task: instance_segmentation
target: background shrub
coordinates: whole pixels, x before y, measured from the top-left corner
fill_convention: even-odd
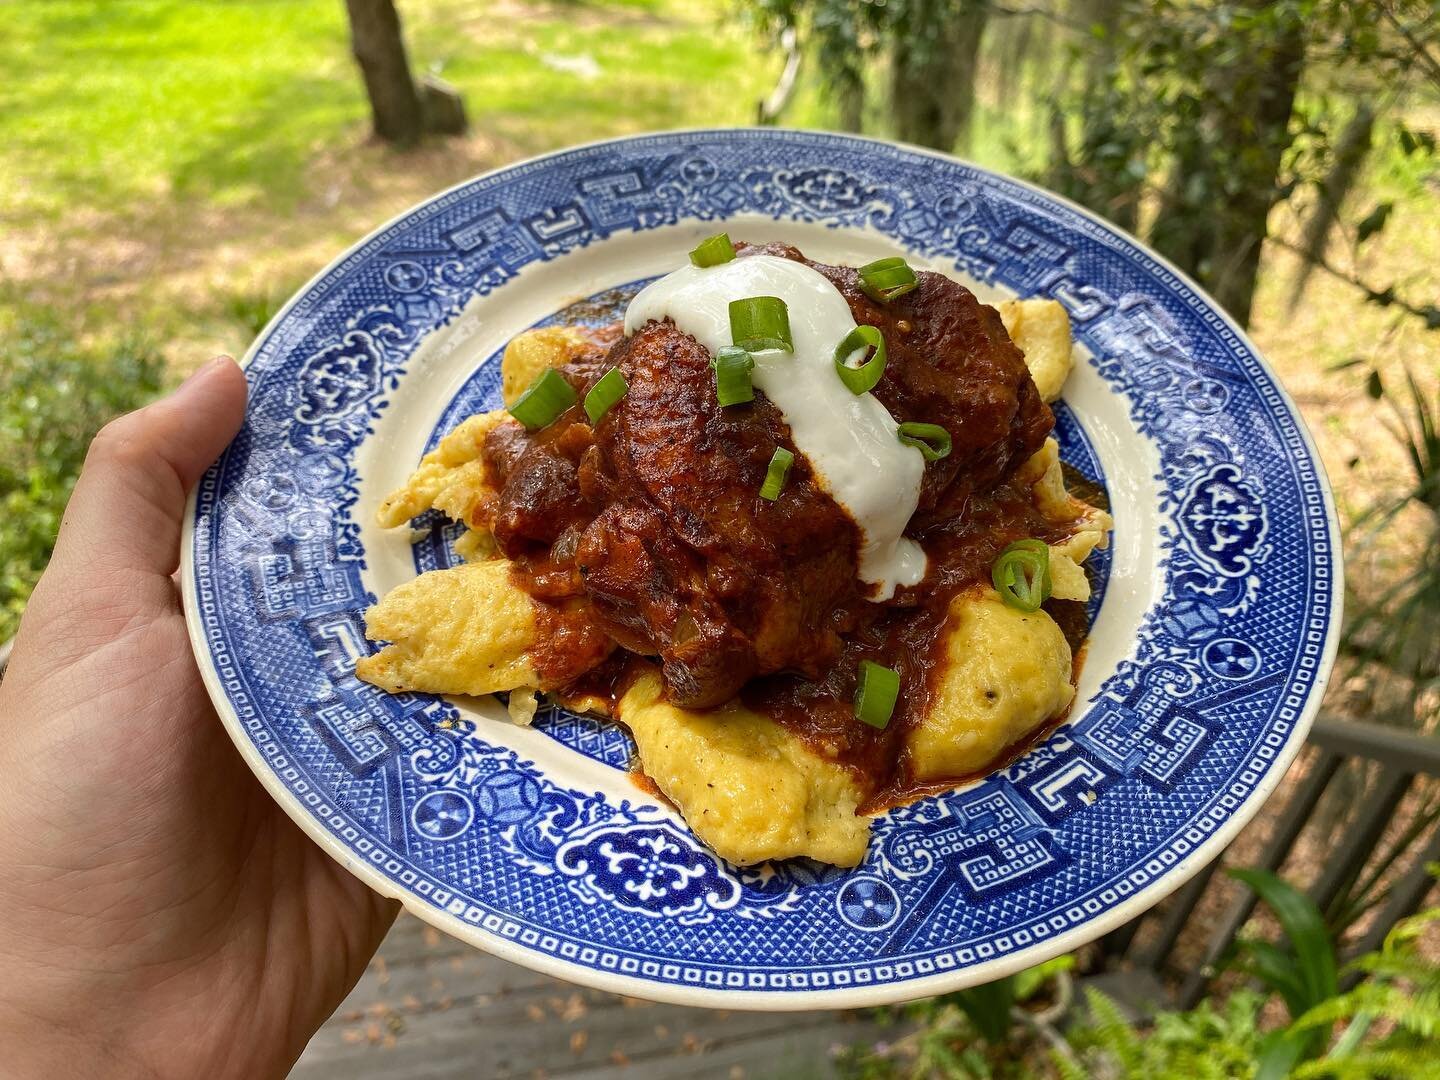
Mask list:
[[[54,320],[42,315],[22,314],[6,337],[0,352],[0,642],[14,635],[24,604],[49,557],[62,514],[92,437],[108,419],[144,404],[160,390],[164,372],[160,357],[138,339],[123,339],[111,347],[78,345],[58,330]]]

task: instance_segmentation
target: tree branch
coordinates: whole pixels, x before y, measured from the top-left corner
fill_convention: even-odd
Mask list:
[[[1080,33],[1089,33],[1089,26],[1069,18],[1050,8],[1035,6],[1023,7],[1009,6],[993,2],[986,2],[983,6],[993,15],[1012,17],[1035,15],[1061,26]]]
[[[772,125],[776,123],[787,106],[794,92],[801,64],[802,54],[798,44],[798,36],[795,26],[786,26],[780,36],[780,43],[785,52],[786,61],[776,85],[770,93],[757,104],[757,122],[761,125]]]
[[[1378,6],[1387,20],[1410,46],[1421,67],[1425,69],[1430,81],[1440,88],[1440,60],[1431,54],[1425,43],[1417,38],[1412,29],[1404,23],[1392,9],[1390,4],[1382,2]]]
[[[1364,292],[1369,300],[1383,306],[1393,306],[1424,322],[1427,329],[1434,330],[1440,329],[1440,308],[1433,306],[1417,306],[1395,295],[1392,287],[1382,290],[1377,290],[1361,279],[1336,267],[1322,256],[1307,252],[1299,245],[1280,237],[1270,236],[1266,240],[1305,259],[1334,277]]]

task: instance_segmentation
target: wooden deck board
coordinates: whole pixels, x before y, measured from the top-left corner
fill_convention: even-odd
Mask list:
[[[783,1077],[805,1080],[833,1077],[831,1047],[877,1038],[875,1025],[851,1012],[769,1013],[707,1010],[655,1004],[579,988],[532,972],[473,949],[403,914],[357,987],[313,1040],[292,1074],[295,1080],[447,1080],[451,1078],[566,1078],[570,1080],[671,1080],[714,1077],[725,1080]]]

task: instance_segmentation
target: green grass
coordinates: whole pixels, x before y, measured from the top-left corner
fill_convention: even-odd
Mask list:
[[[109,418],[142,405],[160,389],[164,371],[160,358],[133,333],[100,350],[78,346],[69,330],[57,324],[54,314],[16,302],[0,313],[0,341],[4,342],[4,363],[0,363],[0,643],[14,634],[27,597],[48,560],[63,511],[93,435]]]
[[[245,2],[23,0],[6,4],[0,53],[0,142],[9,165],[0,175],[0,214],[33,220],[37,214],[57,220],[78,206],[111,212],[144,201],[194,197],[222,204],[261,196],[286,200],[312,151],[363,117],[365,105],[347,57],[343,7],[335,0],[249,0]]]
[[[440,63],[442,74],[461,88],[476,127],[503,136],[526,153],[635,131],[712,124],[729,125],[753,122],[755,103],[772,86],[779,59],[756,53],[754,43],[742,28],[718,22],[720,11],[715,4],[653,3],[643,16],[629,4],[571,4],[578,18],[533,18],[500,23],[473,15],[417,25],[414,35],[417,53]],[[586,56],[599,68],[592,78],[556,69],[555,62]],[[599,22],[601,14],[611,14],[613,21]]]
[[[0,219],[33,225],[40,219],[62,228],[77,208],[111,214],[171,202],[202,202],[213,207],[265,203],[281,213],[296,206],[316,181],[309,168],[321,152],[351,146],[364,136],[369,111],[348,48],[348,32],[340,0],[8,0],[0,36],[0,105]],[[414,68],[438,70],[463,91],[474,128],[527,153],[643,129],[751,122],[755,102],[775,79],[779,58],[755,54],[754,42],[719,5],[698,0],[591,0],[524,9],[468,0],[400,0]],[[588,55],[600,68],[594,78],[556,68],[554,60]]]

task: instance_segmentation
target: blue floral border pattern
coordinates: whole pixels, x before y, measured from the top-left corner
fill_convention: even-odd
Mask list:
[[[1208,302],[1129,240],[1038,191],[958,162],[864,140],[780,131],[723,131],[639,137],[578,149],[488,175],[434,199],[370,238],[310,286],[260,342],[247,369],[252,398],[246,427],[199,487],[193,533],[193,587],[210,661],[236,718],[277,781],[359,860],[417,900],[520,947],[582,968],[672,985],[773,992],[881,986],[963,968],[1042,944],[1084,924],[1164,877],[1215,833],[1281,759],[1320,671],[1337,596],[1323,481],[1296,419],[1260,362]],[[1134,661],[1123,664],[1079,717],[1026,756],[971,788],[899,809],[878,820],[865,864],[851,872],[802,860],[741,871],[721,863],[657,808],[563,787],[434,698],[386,695],[354,680],[353,660],[363,654],[364,554],[350,513],[358,495],[354,459],[424,336],[454,319],[470,298],[497,290],[524,268],[624,232],[743,214],[883,232],[905,248],[1021,294],[1056,297],[1159,458],[1167,574],[1163,601],[1145,615]]]

